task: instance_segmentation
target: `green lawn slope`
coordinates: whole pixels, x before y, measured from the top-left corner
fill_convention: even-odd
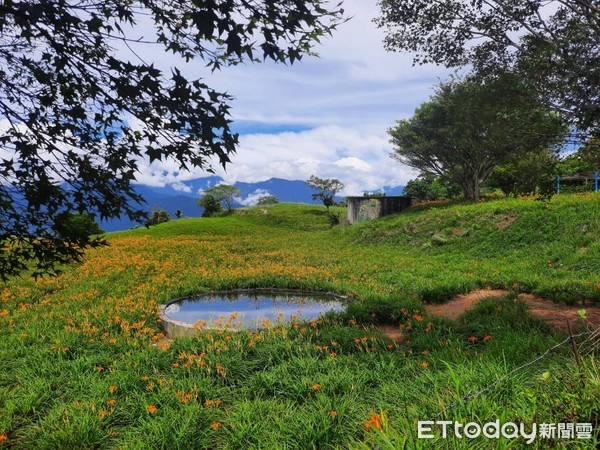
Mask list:
[[[88,252],[83,263],[70,266],[57,278],[11,280],[0,289],[0,447],[29,449],[84,448],[147,449],[344,448],[564,448],[568,442],[537,440],[529,447],[521,439],[493,441],[437,438],[425,441],[417,439],[417,421],[431,418],[483,422],[496,420],[526,423],[591,422],[596,427],[592,440],[572,442],[573,448],[595,448],[599,441],[600,379],[597,348],[589,343],[581,345],[579,366],[565,344],[504,380],[504,376],[566,338],[528,314],[526,305],[515,298],[522,291],[569,303],[600,302],[600,195],[560,195],[545,203],[527,199],[486,201],[475,204],[429,204],[369,223],[332,227],[324,206],[288,204],[243,209],[228,217],[177,220],[151,228],[108,234],[109,246]],[[261,332],[208,331],[197,337],[165,341],[157,315],[159,305],[172,298],[215,290],[255,287],[293,288],[336,292],[349,296],[347,311],[310,323],[281,324]],[[486,287],[508,289],[506,298],[482,302],[455,323],[425,314],[423,302],[444,302],[455,294]],[[402,335],[400,342],[391,340],[376,329],[378,323],[392,324]],[[461,399],[500,381],[467,402]],[[343,207],[332,211],[345,215]]]

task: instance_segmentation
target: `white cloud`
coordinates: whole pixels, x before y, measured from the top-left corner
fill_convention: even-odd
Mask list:
[[[227,68],[212,74],[197,61],[184,65],[183,72],[192,77],[203,76],[210,86],[233,95],[232,113],[235,125],[243,128],[238,149],[226,171],[215,164],[216,172],[229,184],[237,181],[256,182],[274,177],[288,179],[306,179],[311,175],[338,178],[346,184],[346,194],[360,194],[365,190],[377,190],[386,185],[401,185],[415,175],[414,171],[391,161],[388,155],[392,150],[386,130],[397,120],[411,115],[415,108],[432,94],[432,85],[445,76],[446,70],[431,66],[412,67],[412,55],[386,52],[382,45],[383,33],[371,20],[379,14],[376,0],[345,0],[344,8],[352,18],[317,48],[320,58],[307,57],[291,66],[276,64],[246,64]],[[144,164],[138,181],[152,185],[182,183],[208,174],[199,172],[182,173],[173,161]],[[171,65],[183,65],[171,55],[165,55],[156,64],[166,69]],[[157,59],[154,48],[141,48],[144,58]]]
[[[318,46],[319,58],[307,57],[291,66],[279,64],[242,64],[211,73],[200,59],[186,63],[173,54],[157,52],[158,45],[134,45],[136,53],[148,62],[153,62],[168,75],[172,66],[180,67],[183,73],[192,78],[202,77],[208,85],[233,96],[232,111],[233,126],[242,128],[239,148],[225,172],[216,162],[213,167],[227,183],[262,181],[273,177],[303,181],[313,174],[323,177],[341,179],[346,185],[345,194],[360,194],[365,190],[377,190],[386,185],[401,185],[416,174],[411,170],[391,161],[388,155],[392,149],[386,131],[396,120],[410,116],[416,107],[432,94],[431,86],[446,75],[446,70],[430,66],[412,67],[411,55],[385,52],[382,45],[383,33],[371,22],[378,14],[377,0],[344,0],[344,7],[351,19]],[[184,172],[173,159],[149,162],[140,158],[137,182],[156,187],[170,186],[179,191],[188,193],[192,191],[187,182],[210,174],[200,171]],[[133,36],[152,39],[152,23],[142,23]],[[143,124],[131,119],[129,124],[139,129]],[[123,48],[124,57],[136,58]]]
[[[253,193],[249,194],[245,199],[238,199],[239,203],[243,205],[244,206],[251,206],[256,205],[256,204],[260,198],[270,195],[270,193],[268,190],[260,189],[256,189]]]
[[[355,157],[348,157],[337,160],[334,164],[339,167],[346,167],[354,169],[359,171],[366,172],[371,172],[372,168],[370,164],[359,158]]]
[[[192,192],[192,188],[182,182],[176,181],[178,182],[173,183],[170,185],[174,190],[186,193],[190,193]]]
[[[360,194],[366,190],[372,191],[380,189],[384,186],[395,186],[404,184],[416,175],[414,171],[392,161],[389,157],[392,148],[385,130],[352,128],[336,126],[324,126],[305,131],[273,134],[242,135],[238,154],[226,172],[217,171],[229,184],[237,181],[254,182],[274,177],[289,179],[306,180],[313,174],[323,177],[340,179],[346,186],[345,195]]]
[[[387,186],[403,185],[417,174],[413,170],[392,161],[389,157],[392,147],[386,132],[376,127],[345,127],[333,125],[328,125],[304,131],[269,134],[250,134],[241,136],[239,150],[226,171],[215,165],[216,172],[228,185],[237,182],[256,182],[274,178],[280,178],[294,180],[305,180],[314,174],[321,177],[340,179],[346,186],[343,195],[359,195],[366,191],[375,191]],[[209,175],[204,172],[180,172],[173,161],[155,161],[151,164],[140,160],[143,177],[139,181],[152,186],[161,186],[170,185],[174,187],[187,181]]]

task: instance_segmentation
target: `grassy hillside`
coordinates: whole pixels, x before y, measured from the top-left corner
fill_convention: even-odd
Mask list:
[[[405,445],[409,448],[471,448],[467,440],[416,441],[416,421],[436,416],[453,420],[540,422],[590,422],[600,417],[600,373],[595,354],[584,353],[580,370],[564,346],[470,401],[460,402],[460,396],[483,388],[521,364],[531,360],[565,337],[528,315],[525,306],[510,295],[500,301],[481,303],[457,323],[425,315],[422,301],[444,302],[455,294],[483,287],[502,287],[511,291],[536,293],[555,300],[600,302],[600,195],[558,196],[548,204],[527,199],[494,201],[468,205],[428,205],[370,223],[332,229],[324,207],[287,204],[244,209],[230,217],[173,221],[153,228],[110,234],[110,246],[89,252],[84,263],[67,268],[58,279],[14,279],[0,290],[0,444],[12,448],[338,448],[389,448]],[[157,306],[171,298],[212,290],[245,287],[274,287],[336,291],[353,299],[346,312],[310,324],[280,325],[266,332],[213,332],[165,345],[157,317]],[[401,342],[391,341],[371,326],[376,322],[395,323],[405,336]],[[528,448],[547,448],[548,442],[541,441]],[[589,448],[598,443],[598,422],[595,437]],[[526,445],[518,439],[509,448]]]

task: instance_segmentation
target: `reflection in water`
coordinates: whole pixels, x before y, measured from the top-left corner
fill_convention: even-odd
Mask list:
[[[213,295],[197,296],[173,303],[166,308],[165,313],[169,318],[201,327],[205,326],[240,329],[264,328],[275,322],[283,321],[302,320],[311,321],[327,311],[340,311],[344,309],[344,305],[332,296],[320,295],[304,295],[297,293],[274,292],[255,293],[242,292]]]

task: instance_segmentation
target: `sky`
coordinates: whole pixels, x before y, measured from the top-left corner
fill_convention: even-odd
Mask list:
[[[313,174],[323,178],[338,178],[345,184],[344,195],[360,195],[365,191],[377,191],[386,186],[400,186],[418,174],[390,159],[392,149],[387,131],[399,119],[410,117],[415,109],[433,93],[432,86],[449,75],[446,69],[434,66],[413,66],[411,54],[384,51],[383,33],[371,20],[379,14],[376,0],[345,0],[343,7],[351,20],[342,25],[316,49],[320,57],[306,57],[291,66],[271,63],[239,65],[225,68],[212,74],[207,72],[202,61],[184,65],[173,56],[166,55],[155,62],[161,68],[176,64],[187,75],[207,76],[204,81],[215,89],[227,92],[234,97],[232,104],[233,129],[240,133],[240,144],[225,172],[215,163],[216,172],[228,183],[261,181],[274,177],[293,180],[306,180]],[[189,192],[186,181],[208,175],[200,171],[187,173],[178,171],[174,162],[142,162],[138,182],[152,186],[170,185],[184,192]],[[152,58],[151,51],[141,48],[144,59]]]
[[[360,195],[365,191],[377,191],[386,186],[399,186],[418,175],[415,171],[390,159],[392,149],[387,131],[399,119],[411,117],[414,109],[431,96],[433,86],[448,75],[447,69],[434,66],[413,66],[411,54],[384,51],[383,33],[372,21],[378,14],[377,0],[345,0],[343,7],[351,20],[343,24],[316,49],[320,57],[306,57],[291,66],[271,63],[239,65],[225,68],[212,74],[206,72],[201,61],[186,65],[182,72],[191,75],[199,73],[206,75],[205,82],[215,89],[227,92],[234,97],[232,104],[233,129],[240,133],[240,146],[225,171],[215,163],[216,172],[228,183],[261,181],[274,177],[293,180],[306,180],[313,174],[323,178],[338,178],[345,184],[344,195]],[[143,162],[138,182],[152,186],[170,185],[187,192],[186,181],[208,175],[200,171],[181,174],[173,162],[166,162],[149,164]],[[175,64],[181,67],[183,63],[167,55],[156,63],[163,67]]]

